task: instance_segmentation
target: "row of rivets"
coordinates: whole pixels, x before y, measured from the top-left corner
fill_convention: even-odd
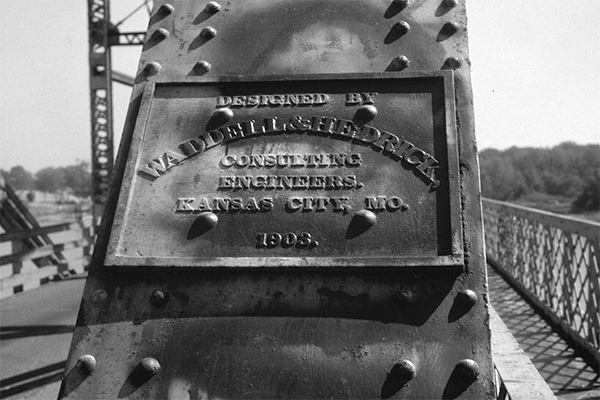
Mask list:
[[[437,41],[441,41],[445,40],[454,34],[460,29],[460,25],[455,22],[447,22],[442,28],[438,35]],[[401,71],[407,68],[410,64],[410,60],[404,55],[401,55],[393,59],[388,70]],[[410,25],[405,21],[400,21],[393,25],[392,31],[396,36],[397,39],[410,31]],[[400,12],[408,6],[409,2],[408,0],[393,0],[390,6],[390,11],[391,15],[385,17],[389,17]],[[445,62],[442,68],[445,69],[458,69],[461,65],[461,61],[454,57],[450,57]],[[447,11],[457,6],[458,4],[458,0],[443,0],[441,6]]]
[[[211,69],[212,65],[208,62],[203,60],[198,62],[197,62],[193,69],[194,73],[201,75],[208,73]],[[147,76],[152,76],[157,74],[161,71],[162,67],[158,62],[150,62],[145,67],[143,73]],[[170,33],[166,28],[159,28],[152,34],[152,39],[157,42],[161,41],[169,37]],[[210,40],[217,36],[217,30],[214,28],[209,26],[201,29],[200,36],[206,40]],[[217,2],[211,1],[205,6],[205,11],[210,14],[217,14],[221,9],[221,5]],[[174,7],[169,4],[163,4],[157,12],[157,15],[164,17],[174,12]]]
[[[149,357],[140,360],[134,371],[132,377],[135,383],[143,383],[159,373],[161,370],[161,365],[155,358]],[[94,356],[87,354],[80,357],[77,362],[76,366],[84,375],[90,375],[94,370],[96,368],[97,362]]]
[[[456,22],[447,22],[442,28],[438,36],[438,41],[444,40],[448,38],[458,31],[460,27]],[[460,60],[455,57],[449,57],[444,64],[443,69],[458,69],[462,64]],[[441,5],[445,8],[446,12],[458,6],[458,0],[443,0]]]
[[[410,360],[404,359],[394,365],[388,374],[381,391],[381,398],[384,399],[390,398],[403,388],[405,385],[417,375],[417,370],[415,365]],[[463,359],[458,362],[450,379],[453,385],[464,388],[478,379],[480,372],[478,364],[473,359]]]
[[[140,384],[146,382],[154,376],[160,373],[162,368],[158,360],[152,357],[147,357],[139,361],[132,375],[133,382]],[[417,370],[414,364],[410,360],[404,359],[394,365],[389,373],[386,382],[392,382],[405,383],[411,380],[416,376]],[[478,379],[480,372],[478,364],[473,359],[463,359],[458,362],[455,368],[459,378],[468,383],[471,383]],[[97,362],[94,356],[88,354],[81,356],[78,360],[76,365],[79,370],[86,375],[90,375],[95,369]],[[382,397],[387,398],[387,395]]]
[[[207,73],[211,70],[212,66],[210,63],[204,60],[200,60],[202,61],[197,62],[193,68],[193,72],[199,75],[203,75]],[[209,40],[217,36],[217,32],[215,28],[210,27],[206,27],[201,30],[200,36],[206,40]],[[215,1],[211,1],[206,5],[205,10],[206,12],[213,15],[217,13],[221,10],[221,5]]]

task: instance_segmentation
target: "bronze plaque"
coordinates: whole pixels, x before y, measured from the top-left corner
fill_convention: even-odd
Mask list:
[[[306,266],[380,266],[459,265],[463,263],[453,81],[451,70],[417,74],[357,74],[254,78],[187,79],[149,82],[143,94],[107,254],[106,265],[140,266],[241,267]]]

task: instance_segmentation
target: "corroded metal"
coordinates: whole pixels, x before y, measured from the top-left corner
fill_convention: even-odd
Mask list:
[[[244,79],[189,82],[159,81],[148,86],[141,104],[138,127],[125,177],[129,195],[121,197],[116,213],[117,227],[113,229],[105,265],[186,266],[373,266],[458,265],[462,263],[459,187],[453,93],[451,74],[438,72],[429,74],[398,75],[345,75],[303,76],[281,81]],[[353,218],[361,208],[380,216],[377,227],[366,232]],[[164,238],[168,240],[149,240],[149,236]],[[157,226],[157,215],[163,222]],[[310,246],[316,240],[321,246]]]
[[[150,21],[149,36],[163,28],[172,33],[158,42],[147,41],[141,56],[106,217],[89,275],[60,398],[460,398],[492,399],[493,394],[481,221],[464,3],[435,0],[393,1],[328,0],[239,0],[223,3],[217,13],[211,3],[175,0],[171,14],[160,11],[165,2],[157,1]],[[100,360],[93,374],[83,377],[74,371],[78,357],[92,353]],[[461,29],[440,41],[446,23],[455,22]]]

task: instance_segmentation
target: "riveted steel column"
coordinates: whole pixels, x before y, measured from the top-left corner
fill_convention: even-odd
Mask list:
[[[109,0],[88,0],[89,56],[91,123],[91,142],[92,192],[94,223],[97,227],[107,199],[109,183],[112,175],[113,161],[113,132],[112,99],[111,56],[110,47],[108,42],[110,21]]]
[[[465,2],[454,0],[234,0],[226,2],[173,0],[155,2],[134,86],[107,210],[86,285],[61,392],[61,398],[412,398],[493,398],[494,391],[470,73]],[[83,376],[77,361],[88,355],[97,360],[92,372]]]

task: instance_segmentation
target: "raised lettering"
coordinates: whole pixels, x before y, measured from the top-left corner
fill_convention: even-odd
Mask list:
[[[346,105],[353,105],[360,104],[361,100],[362,100],[361,95],[360,93],[347,93],[346,96]]]
[[[193,198],[178,198],[176,202],[176,212],[194,211],[194,209],[191,204],[193,203],[195,199]]]

